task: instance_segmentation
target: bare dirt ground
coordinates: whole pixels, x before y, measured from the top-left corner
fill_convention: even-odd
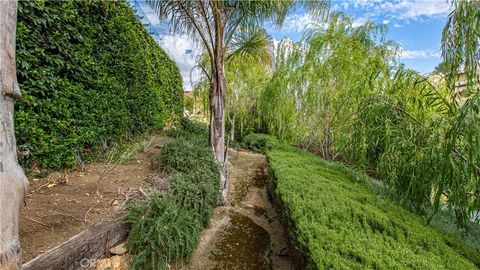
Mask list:
[[[244,151],[229,150],[229,159],[231,163],[229,167],[229,176],[230,182],[228,200],[226,206],[217,207],[213,213],[210,227],[202,232],[200,242],[193,256],[191,263],[182,267],[186,269],[271,269],[292,269],[292,264],[289,259],[285,236],[275,211],[268,198],[265,185],[267,164],[265,156]]]
[[[30,179],[30,183],[26,206],[22,207],[20,218],[20,234],[24,263],[36,256],[76,235],[89,226],[103,220],[112,220],[123,214],[125,203],[134,196],[141,196],[152,187],[152,183],[157,186],[163,184],[158,182],[159,178],[152,170],[150,164],[152,158],[160,152],[161,146],[169,139],[155,134],[140,143],[129,160],[120,164],[113,162],[88,164],[83,169],[76,169],[70,173],[62,172],[55,172],[42,179]]]

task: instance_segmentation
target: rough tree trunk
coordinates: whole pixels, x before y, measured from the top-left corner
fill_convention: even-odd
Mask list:
[[[211,87],[210,92],[210,142],[214,152],[217,161],[221,168],[221,182],[219,204],[223,206],[226,202],[228,191],[228,184],[227,167],[228,163],[227,158],[227,153],[225,145],[225,118],[224,114],[226,90],[226,85],[224,65],[224,46],[223,42],[224,28],[224,24],[222,16],[222,3],[220,2],[212,2],[215,24],[215,44],[213,50],[214,57],[212,65],[213,70]]]
[[[331,134],[330,129],[331,123],[328,118],[329,117],[325,117],[323,127],[323,133],[322,144],[321,148],[322,147],[321,151],[322,151],[321,155],[325,158],[327,159],[331,159],[333,157],[331,149]]]
[[[211,112],[210,117],[210,122],[211,136],[210,141],[215,153],[216,158],[219,163],[223,164],[225,160],[225,118],[224,114],[225,100],[225,79],[223,74],[223,70],[219,69],[218,73],[215,75],[220,78],[216,81],[221,81],[214,83],[212,99],[210,103],[210,108]]]
[[[225,102],[225,95],[226,85],[223,67],[222,63],[216,63],[213,86],[211,90],[210,107],[210,141],[217,161],[221,168],[221,178],[220,197],[219,204],[223,206],[226,202],[228,190],[227,167],[227,154],[225,144],[225,118],[224,114]]]
[[[236,117],[236,113],[234,113],[231,121],[231,128],[230,137],[230,141],[234,141],[235,139],[235,125]]]
[[[14,104],[15,100],[20,97],[20,92],[17,84],[15,62],[16,17],[17,4],[16,0],[4,0],[0,2],[0,269],[20,269],[21,265],[21,253],[19,237],[19,211],[27,189],[28,182],[22,169],[17,162],[16,147],[13,122]]]

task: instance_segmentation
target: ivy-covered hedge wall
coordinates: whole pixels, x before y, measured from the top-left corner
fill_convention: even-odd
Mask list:
[[[156,43],[133,13],[129,6],[123,1],[19,1],[17,32],[17,73],[23,98],[16,104],[15,121],[20,164],[28,168],[34,162],[43,167],[58,168],[71,166],[76,163],[76,156],[83,154],[100,145],[162,127],[181,116],[183,109],[183,99],[182,80],[177,66]]]

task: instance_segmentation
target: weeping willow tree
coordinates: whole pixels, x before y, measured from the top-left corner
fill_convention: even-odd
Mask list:
[[[479,22],[479,2],[471,1],[456,2],[443,36],[445,65],[450,68],[446,84],[436,83],[396,62],[398,47],[395,43],[385,40],[385,27],[367,23],[359,27],[353,27],[350,19],[340,14],[334,14],[327,25],[317,25],[305,34],[301,43],[283,41],[278,48],[275,69],[271,80],[262,93],[259,107],[261,122],[269,132],[281,138],[318,153],[327,158],[341,158],[357,165],[385,181],[392,195],[411,208],[422,213],[430,213],[446,206],[453,210],[459,223],[464,225],[479,208],[480,139],[478,74]],[[461,94],[454,85],[462,78],[468,80],[468,86]]]
[[[290,95],[290,91],[291,85],[296,85],[294,76],[298,69],[298,64],[302,56],[301,49],[294,43],[290,40],[282,40],[278,46],[276,53],[275,66],[271,81],[265,87],[261,94],[258,107],[261,127],[267,132],[287,141],[292,140],[300,133],[295,128],[297,119],[295,117],[297,114],[295,106],[295,98]]]
[[[285,140],[291,141],[307,149],[315,151],[328,158],[334,158],[335,141],[346,141],[343,130],[351,125],[355,112],[355,106],[361,98],[376,90],[377,85],[373,82],[383,80],[389,63],[394,60],[396,44],[383,39],[385,32],[384,27],[368,23],[359,27],[353,27],[350,19],[341,14],[333,14],[326,28],[323,24],[314,25],[312,29],[305,33],[303,41],[296,44],[288,40],[281,43],[278,49],[275,71],[273,78],[263,94],[261,103],[263,120],[270,132]],[[380,45],[376,44],[376,39],[380,40]]]
[[[443,65],[447,71],[446,85],[432,84],[418,73],[398,67],[391,68],[384,85],[384,91],[364,98],[358,107],[358,111],[346,149],[346,156],[357,163],[374,169],[398,198],[413,209],[424,213],[433,208],[434,215],[439,209],[450,209],[460,226],[464,226],[474,217],[474,213],[480,209],[479,197],[480,161],[480,125],[479,121],[480,101],[478,52],[480,37],[480,1],[453,1],[453,8],[442,36]],[[466,87],[460,91],[457,86],[460,80],[466,80]]]
[[[269,63],[260,63],[248,58],[243,58],[228,64],[226,69],[228,82],[227,85],[227,103],[226,108],[227,124],[230,128],[230,140],[240,139],[249,133],[255,132],[260,130],[260,126],[258,106],[259,106],[258,100],[264,88],[269,81],[271,74],[269,70]]]
[[[342,149],[346,157],[365,169],[370,170],[387,183],[392,195],[394,195],[406,205],[415,210],[424,213],[431,207],[431,195],[436,186],[436,180],[441,167],[442,159],[442,136],[445,132],[445,127],[446,120],[440,112],[439,108],[431,105],[432,101],[429,97],[433,91],[439,91],[428,80],[414,71],[399,66],[388,69],[386,78],[382,82],[380,90],[364,97],[358,105],[355,119],[349,133],[349,139]]]
[[[478,54],[479,44],[480,6],[478,1],[453,1],[453,10],[450,15],[442,36],[443,65],[448,72],[446,78],[446,85],[432,83],[417,73],[398,66],[389,69],[380,85],[383,90],[366,97],[360,102],[347,144],[343,152],[351,160],[373,170],[386,181],[393,194],[405,204],[420,212],[427,213],[433,208],[434,215],[439,209],[451,209],[460,226],[465,226],[479,209],[480,147],[479,102],[480,94],[478,84],[479,80]],[[456,87],[460,80],[466,80],[467,87],[461,91]]]
[[[472,218],[473,213],[480,210],[480,89],[480,70],[479,66],[480,52],[480,2],[473,0],[459,0],[452,2],[453,11],[450,13],[448,21],[443,31],[442,40],[442,55],[448,73],[446,79],[451,95],[450,102],[443,102],[442,106],[447,106],[446,114],[449,119],[449,126],[445,135],[444,156],[441,173],[441,177],[438,178],[438,186],[434,202],[437,210],[440,205],[443,194],[448,198],[448,205],[454,212],[458,221],[464,223]],[[456,87],[456,83],[461,79],[466,79],[466,87],[460,92]]]

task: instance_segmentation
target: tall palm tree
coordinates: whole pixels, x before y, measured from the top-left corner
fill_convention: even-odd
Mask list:
[[[170,19],[172,32],[186,32],[201,43],[208,55],[210,73],[206,73],[209,81],[210,136],[209,141],[212,147],[217,161],[222,168],[221,183],[222,190],[220,202],[225,204],[228,186],[226,173],[227,159],[227,151],[225,143],[225,117],[224,113],[226,90],[225,70],[224,66],[228,49],[235,41],[234,36],[238,29],[261,25],[265,21],[273,21],[278,27],[282,24],[288,12],[296,8],[305,7],[312,15],[317,16],[323,15],[328,3],[324,0],[315,1],[275,0],[256,1],[240,0],[148,0],[161,19]],[[245,53],[244,47],[238,46]],[[238,55],[237,52],[230,55]]]

